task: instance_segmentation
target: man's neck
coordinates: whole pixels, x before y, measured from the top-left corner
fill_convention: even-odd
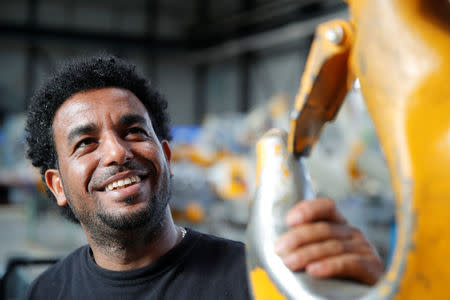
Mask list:
[[[95,239],[85,230],[96,264],[105,269],[116,271],[130,270],[140,268],[150,264],[166,253],[176,245],[182,238],[180,230],[173,222],[170,212],[169,210],[160,223],[159,228],[136,230],[132,232],[127,232],[123,239],[117,239],[109,243],[106,241],[99,241]]]

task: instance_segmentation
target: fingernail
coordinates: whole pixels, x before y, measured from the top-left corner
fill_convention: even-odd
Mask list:
[[[301,223],[302,223],[304,218],[302,213],[301,212],[297,212],[294,214],[290,214],[288,215],[286,220],[288,225],[291,226]]]
[[[293,265],[297,262],[296,259],[296,257],[292,255],[290,255],[286,257],[283,260],[284,264],[289,267]]]
[[[307,272],[312,274],[313,275],[314,275],[320,272],[321,270],[321,264],[319,263],[314,263],[307,266]]]
[[[281,255],[285,249],[286,248],[286,244],[281,241],[277,241],[279,242],[276,242],[274,246],[274,251],[275,249],[276,254]]]

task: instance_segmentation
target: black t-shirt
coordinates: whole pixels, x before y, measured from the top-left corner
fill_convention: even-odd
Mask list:
[[[93,299],[97,300],[106,299],[232,299],[249,299],[245,259],[245,249],[242,243],[228,240],[204,234],[188,229],[186,236],[180,243],[156,261],[147,266],[135,270],[123,271],[112,271],[104,269],[95,264],[90,254],[90,249],[88,245],[81,247],[48,269],[35,280],[28,291],[28,299]]]

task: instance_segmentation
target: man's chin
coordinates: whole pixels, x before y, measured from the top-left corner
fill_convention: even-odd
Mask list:
[[[128,196],[121,199],[120,200],[116,200],[115,202],[120,203],[127,205],[139,205],[139,197],[136,195],[131,195],[133,196]]]
[[[160,196],[144,197],[141,195],[138,197],[127,197],[122,199],[114,204],[110,203],[109,202],[107,207],[106,205],[98,207],[97,213],[95,218],[97,219],[95,223],[99,222],[103,224],[107,227],[117,231],[128,231],[138,229],[145,227],[148,229],[156,228],[166,213],[170,196],[170,190]],[[147,201],[143,201],[146,199],[150,199]]]
[[[126,212],[118,214],[111,214],[103,213],[97,215],[101,222],[111,229],[122,231],[126,231],[138,229],[147,225],[151,222],[152,218],[150,214],[148,209],[140,209],[142,210],[131,212]]]

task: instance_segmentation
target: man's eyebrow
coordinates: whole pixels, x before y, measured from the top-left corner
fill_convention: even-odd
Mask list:
[[[77,137],[81,135],[90,134],[96,131],[97,131],[97,126],[93,124],[85,124],[87,125],[83,125],[76,127],[69,132],[68,138],[69,142],[71,142]]]
[[[120,125],[125,126],[130,125],[136,123],[140,124],[145,125],[147,124],[147,120],[143,116],[136,114],[127,114],[120,117],[119,122]]]

